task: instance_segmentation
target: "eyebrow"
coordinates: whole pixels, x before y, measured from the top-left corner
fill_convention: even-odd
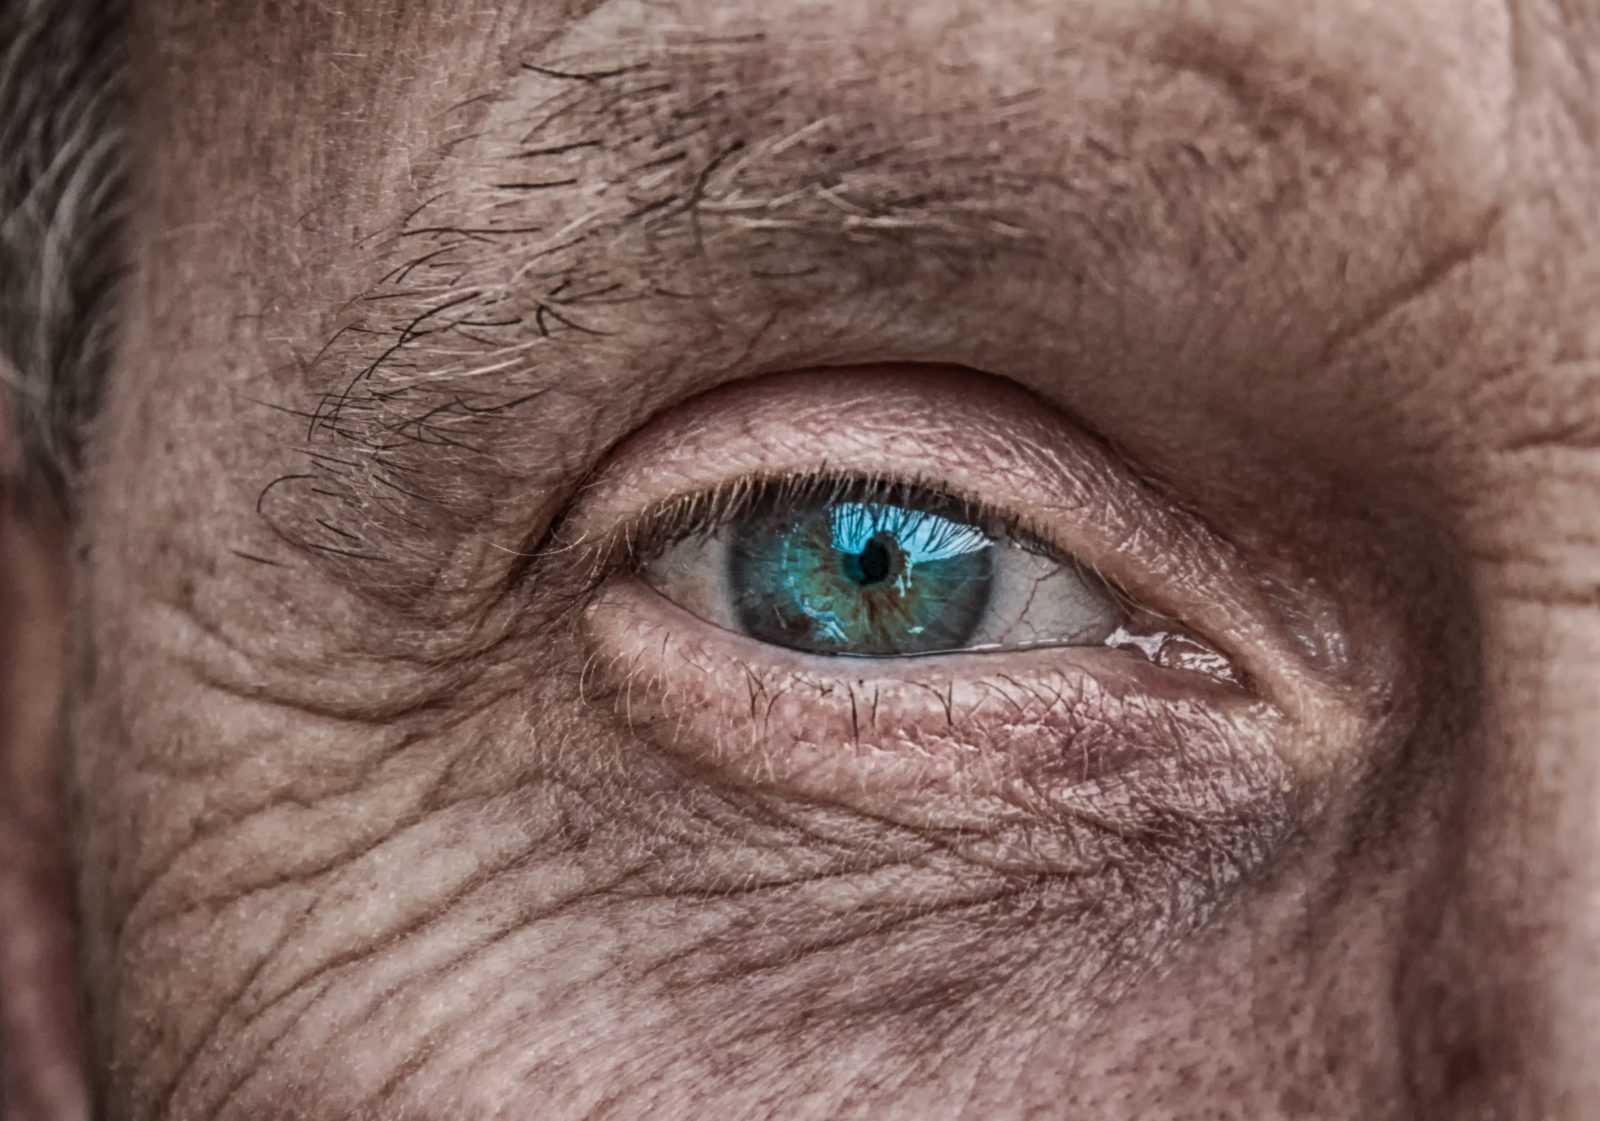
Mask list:
[[[309,381],[323,383],[313,407],[303,411],[305,469],[271,481],[259,504],[289,514],[294,544],[329,557],[375,562],[392,555],[389,531],[339,510],[431,506],[412,529],[439,530],[440,501],[422,490],[450,464],[483,480],[509,421],[571,376],[573,347],[604,347],[611,334],[595,316],[647,303],[690,303],[707,295],[695,291],[694,258],[705,256],[708,230],[753,263],[753,276],[781,278],[797,244],[804,263],[876,242],[898,255],[923,251],[979,252],[997,236],[1017,238],[1021,231],[992,216],[983,186],[962,200],[928,191],[892,147],[873,149],[867,134],[820,119],[794,127],[758,120],[782,98],[770,91],[732,95],[737,79],[721,73],[757,43],[682,44],[663,58],[528,62],[487,103],[511,108],[503,120],[486,122],[479,112],[463,130],[477,145],[465,156],[456,137],[445,140],[436,189],[367,244],[380,279],[350,302],[336,330],[308,362]],[[530,369],[540,350],[552,355],[551,364]]]
[[[512,444],[584,460],[606,439],[582,426],[586,400],[632,391],[595,374],[624,367],[644,378],[666,376],[662,354],[644,353],[624,322],[704,310],[743,282],[798,304],[847,290],[891,292],[917,261],[958,273],[990,266],[998,253],[1087,277],[1116,277],[1174,205],[1238,206],[1226,185],[1255,168],[1257,221],[1271,221],[1274,194],[1312,172],[1311,163],[1369,157],[1397,164],[1421,156],[1402,113],[1373,119],[1370,88],[1337,73],[1283,81],[1283,63],[1205,35],[1078,46],[1088,74],[1072,119],[1051,123],[1052,92],[1028,74],[981,75],[949,104],[927,105],[894,86],[904,76],[861,69],[795,88],[791,57],[763,33],[729,38],[674,37],[642,51],[607,49],[528,59],[500,87],[460,107],[446,127],[425,192],[407,212],[356,247],[371,259],[375,283],[351,300],[303,373],[315,399],[302,410],[301,468],[271,481],[258,506],[288,541],[322,557],[369,565],[409,554],[399,542],[463,536],[496,524],[497,497],[526,484]],[[1166,106],[1177,96],[1210,99],[1208,127],[1189,131],[1190,118]],[[742,262],[742,282],[714,272],[726,260]]]

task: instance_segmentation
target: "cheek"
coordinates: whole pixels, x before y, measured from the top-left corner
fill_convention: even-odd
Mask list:
[[[1113,834],[1085,833],[1066,851],[1026,828],[1030,813],[996,800],[988,824],[970,816],[960,836],[852,808],[741,790],[632,735],[612,711],[579,701],[577,647],[475,682],[449,714],[374,727],[227,690],[169,660],[158,666],[165,692],[139,693],[130,672],[104,674],[78,708],[80,745],[90,975],[108,1096],[125,1116],[255,1117],[290,1110],[301,1116],[587,1116],[600,1109],[663,1117],[759,1111],[775,1091],[836,1117],[836,1094],[936,1107],[983,1063],[1019,1063],[1039,1040],[1073,1029],[1127,980],[1113,965],[1119,953],[1149,954],[1178,929],[1169,881],[1139,874]],[[890,1093],[885,1082],[926,1067],[938,1073]]]
[[[215,695],[192,682],[174,689],[247,764],[189,769],[103,766],[92,794],[86,895],[100,903],[89,923],[98,1017],[114,1100],[127,1101],[132,1117],[163,1109],[173,1115],[260,1116],[294,1091],[312,1116],[346,1116],[373,1105],[412,1076],[444,1089],[458,1076],[492,1080],[501,1047],[537,1053],[553,1027],[526,1016],[536,1005],[578,1007],[576,976],[540,964],[570,960],[574,926],[589,928],[580,900],[605,881],[613,858],[593,842],[600,822],[557,785],[502,772],[480,745],[528,733],[484,715],[445,731],[414,729],[399,735],[295,715],[278,720],[271,741],[250,733],[265,720],[261,705]],[[132,757],[140,743],[169,743],[195,729],[177,719],[115,744]]]

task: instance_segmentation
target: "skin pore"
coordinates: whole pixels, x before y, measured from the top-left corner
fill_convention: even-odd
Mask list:
[[[1577,3],[1036,0],[608,0],[135,7],[129,260],[119,355],[61,540],[18,517],[13,541],[65,575],[65,726],[6,710],[19,759],[59,752],[74,896],[87,1084],[106,1118],[1587,1117],[1600,1107],[1600,764],[1591,747],[1600,717],[1600,382],[1589,355],[1600,292],[1600,153],[1590,68],[1600,14]],[[1235,668],[1225,682],[1100,647],[970,654],[850,669],[711,628],[640,583],[624,530],[662,503],[750,474],[886,472],[1006,508]]]

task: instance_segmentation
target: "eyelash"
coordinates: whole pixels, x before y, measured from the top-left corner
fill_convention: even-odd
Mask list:
[[[822,470],[745,475],[702,490],[669,498],[640,511],[599,541],[561,540],[559,528],[550,538],[557,543],[539,553],[548,556],[573,550],[585,559],[580,569],[587,574],[576,596],[563,600],[573,608],[590,600],[607,581],[623,573],[636,576],[673,546],[696,537],[713,535],[743,517],[758,513],[779,515],[817,504],[858,502],[921,506],[974,526],[991,537],[1076,568],[1082,577],[1112,596],[1129,620],[1142,620],[1146,625],[1185,628],[1182,621],[1142,602],[1090,562],[1050,541],[1047,530],[993,504],[923,478]]]
[[[849,502],[892,504],[929,509],[974,526],[992,538],[1004,538],[1020,548],[1077,563],[1093,574],[1093,567],[1049,544],[1044,532],[1012,514],[982,500],[950,493],[948,489],[927,481],[847,472],[814,471],[740,477],[711,489],[669,499],[642,512],[619,530],[603,568],[641,570],[671,547],[691,538],[711,535],[743,517],[757,513],[782,515],[812,506]],[[1110,582],[1094,572],[1094,577],[1126,599]]]
[[[1110,452],[1002,384],[983,384],[981,396],[953,383],[963,374],[898,379],[892,370],[872,400],[878,424],[897,417],[907,432],[937,416],[936,431],[970,426],[978,437],[972,457],[891,437],[879,448],[863,433],[840,432],[837,418],[862,404],[857,380],[837,373],[808,371],[729,389],[699,405],[695,423],[682,428],[658,419],[581,486],[569,509],[528,554],[515,579],[537,566],[541,606],[576,622],[606,597],[608,585],[652,584],[649,567],[675,546],[745,527],[744,518],[780,519],[834,501],[878,502],[929,508],[1078,574],[1121,607],[1126,623],[1110,646],[1136,650],[1163,667],[1191,669],[1250,690],[1253,680],[1230,647],[1231,599],[1204,594],[1196,573],[1212,572],[1227,548],[1171,505],[1149,495]],[[1237,581],[1218,581],[1239,596]]]

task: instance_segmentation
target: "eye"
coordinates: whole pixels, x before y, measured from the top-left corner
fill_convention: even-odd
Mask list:
[[[1191,930],[1278,848],[1312,790],[1297,770],[1337,756],[1333,737],[1300,730],[1350,728],[1342,696],[1306,665],[1325,612],[1315,585],[1264,583],[1246,555],[1092,434],[1017,385],[966,370],[895,366],[786,373],[736,382],[659,414],[608,453],[528,569],[572,621],[575,673],[559,680],[589,724],[561,750],[588,761],[662,845],[646,847],[651,889],[735,900],[739,920],[716,938],[716,952],[761,969],[853,943],[851,930],[885,935],[897,965],[922,959],[940,990],[965,951],[948,952],[951,931],[971,929],[1008,961],[1007,932],[1033,945],[1099,946],[1154,962],[1163,939]]]
[[[939,495],[862,480],[833,481],[815,477],[794,483],[761,485],[720,523],[690,533],[643,566],[643,578],[662,595],[704,621],[772,645],[817,654],[885,657],[1104,643],[1116,633],[1126,615],[1110,587],[1082,566],[1013,530],[978,507]]]
[[[1159,811],[1210,814],[1223,771],[1253,798],[1273,767],[1286,720],[1324,720],[1322,706],[1338,707],[1304,663],[1317,638],[1297,629],[1331,617],[1309,586],[1284,614],[1276,583],[1265,589],[1237,550],[1079,427],[1019,387],[968,371],[893,367],[774,375],[728,386],[659,416],[615,449],[574,501],[538,571],[584,573],[576,637],[585,645],[576,698],[641,746],[651,745],[733,783],[930,822],[950,811],[946,794],[972,807],[990,796],[1070,819],[1102,781],[1111,804],[1123,805],[1125,777],[1143,771],[1151,808],[1182,791],[1195,805]]]

